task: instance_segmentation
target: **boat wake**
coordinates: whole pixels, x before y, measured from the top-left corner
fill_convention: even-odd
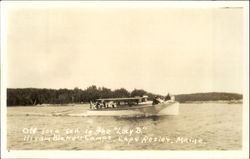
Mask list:
[[[69,114],[55,113],[51,115],[54,116],[64,116],[77,117],[84,117],[88,116],[87,113],[83,113]]]
[[[30,116],[45,117],[95,117],[99,116],[100,118],[100,116],[105,117],[110,117],[112,116],[100,115],[90,115],[86,112],[84,113],[56,113],[46,114],[38,113],[34,113],[18,114],[21,116]],[[115,116],[118,117],[134,117],[138,118],[143,117],[150,117],[153,115],[146,115],[140,114],[142,115],[127,115]]]

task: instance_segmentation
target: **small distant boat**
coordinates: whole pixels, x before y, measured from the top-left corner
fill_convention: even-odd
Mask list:
[[[178,115],[179,111],[179,103],[175,101],[173,95],[170,99],[166,100],[163,100],[159,98],[155,98],[152,102],[147,100],[148,96],[142,96],[142,97],[120,98],[108,98],[98,99],[97,98],[96,103],[90,103],[90,108],[87,112],[86,116],[151,116],[172,115]]]

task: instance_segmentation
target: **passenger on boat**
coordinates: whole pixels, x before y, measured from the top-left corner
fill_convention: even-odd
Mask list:
[[[115,104],[111,101],[110,100],[107,104],[107,108],[109,108],[113,107],[113,104]]]
[[[109,108],[109,103],[108,101],[105,105],[105,108]]]
[[[103,108],[105,108],[105,103],[103,99],[100,103],[100,107]]]
[[[116,103],[112,102],[112,108],[116,108],[117,107]]]
[[[94,105],[91,100],[90,102],[90,109],[93,109]]]
[[[170,94],[168,93],[169,94],[165,97],[165,101],[171,100]]]
[[[155,96],[153,99],[153,105],[158,104],[159,103],[157,99],[159,97]]]
[[[158,104],[163,102],[164,101],[157,96],[155,96],[153,100],[153,105]]]
[[[100,108],[104,109],[102,108],[104,108],[104,103],[100,103]]]
[[[96,103],[96,109],[102,108],[101,107],[101,105],[99,101]]]

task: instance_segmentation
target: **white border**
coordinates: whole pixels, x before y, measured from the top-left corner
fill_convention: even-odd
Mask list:
[[[230,158],[234,159],[239,158],[248,158],[249,152],[249,129],[248,125],[249,117],[249,109],[248,105],[249,101],[249,84],[248,86],[249,78],[249,47],[248,49],[249,41],[249,10],[248,1],[235,1],[225,2],[219,1],[213,2],[209,1],[197,2],[187,1],[183,2],[171,1],[132,1],[75,1],[71,2],[67,1],[57,1],[51,2],[47,1],[13,1],[7,2],[1,2],[1,67],[1,133],[1,157],[4,158],[72,158],[193,158]],[[6,10],[14,8],[24,8],[22,7],[37,8],[46,8],[61,7],[65,8],[74,7],[99,8],[171,8],[208,8],[231,7],[244,7],[244,29],[245,33],[244,42],[244,80],[243,85],[244,91],[243,122],[243,131],[242,129],[243,137],[242,141],[243,143],[243,147],[241,151],[32,151],[12,151],[8,152],[6,149],[6,137],[7,135],[5,130],[7,130],[6,123],[6,98],[7,64],[6,65],[7,54],[6,45],[7,29]]]
[[[244,1],[232,1],[228,2],[222,1],[211,2],[205,1],[200,1],[196,2],[190,1],[184,1],[180,2],[176,1],[3,1],[4,8],[24,8],[22,7],[31,8],[63,8],[79,7],[92,8],[209,8],[230,7],[248,7],[247,5],[248,3]]]
[[[4,23],[8,20],[6,20],[5,11],[3,5],[3,3],[2,2],[0,7],[1,15],[1,54],[1,94],[1,116],[1,157],[4,157],[6,152],[6,149],[3,148],[6,147],[7,143],[7,128],[6,123],[7,121],[6,116],[7,118],[6,100],[6,93],[7,71],[7,63],[6,65],[7,59],[6,61],[7,52],[6,47],[2,47],[7,45],[7,40],[6,42],[7,36],[7,23]]]
[[[243,101],[244,105],[243,105],[242,124],[243,128],[242,130],[242,134],[243,138],[242,139],[243,147],[242,149],[243,151],[248,153],[248,157],[249,155],[249,5],[247,5],[244,9],[244,14],[243,35],[243,57],[244,61],[243,66],[243,89],[244,94],[243,95]]]

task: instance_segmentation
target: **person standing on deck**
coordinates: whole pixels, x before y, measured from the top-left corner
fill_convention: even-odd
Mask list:
[[[165,101],[171,100],[170,94],[168,93],[169,94],[165,97]]]

